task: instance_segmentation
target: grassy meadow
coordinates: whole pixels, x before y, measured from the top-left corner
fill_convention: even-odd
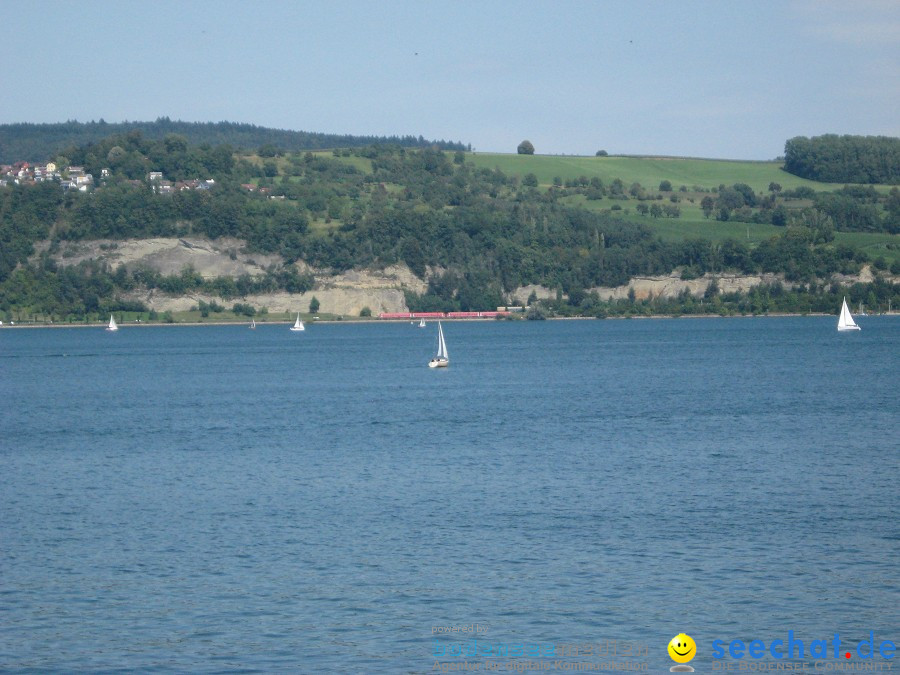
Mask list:
[[[470,153],[466,159],[481,168],[499,169],[505,173],[522,176],[532,172],[541,184],[552,185],[554,178],[572,179],[584,176],[589,178],[598,177],[607,185],[618,177],[627,187],[636,182],[649,189],[656,189],[662,180],[669,180],[676,191],[683,185],[690,189],[694,188],[711,189],[723,184],[745,183],[758,192],[767,192],[770,182],[778,183],[785,189],[807,186],[817,191],[832,190],[835,186],[803,179],[783,171],[781,162],[743,161],[681,158],[627,157],[615,156],[605,157],[554,156],[483,153]]]

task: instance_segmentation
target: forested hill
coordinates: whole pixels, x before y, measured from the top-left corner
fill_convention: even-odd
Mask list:
[[[195,122],[173,121],[165,116],[152,122],[124,122],[120,123],[67,121],[63,123],[43,124],[21,123],[0,125],[0,163],[11,163],[19,161],[38,162],[49,160],[71,147],[95,143],[110,136],[137,130],[146,138],[159,140],[170,134],[182,135],[193,145],[229,145],[235,149],[258,149],[266,146],[290,152],[312,150],[387,144],[403,147],[436,147],[446,150],[466,150],[472,148],[460,142],[427,140],[421,136],[356,136],[275,129],[233,122]]]

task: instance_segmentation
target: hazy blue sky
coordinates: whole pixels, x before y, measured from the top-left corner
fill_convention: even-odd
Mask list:
[[[593,154],[601,148],[613,153],[685,155],[766,160],[781,154],[787,138],[832,133],[900,135],[900,0],[669,0],[665,1],[617,0],[591,2],[326,0],[288,2],[131,0],[71,2],[1,1],[0,39],[5,55],[0,72],[0,122],[27,122],[151,120],[161,116],[190,121],[234,121],[295,130],[378,135],[407,134],[471,143],[476,150],[512,152],[522,139],[530,139],[540,154]]]

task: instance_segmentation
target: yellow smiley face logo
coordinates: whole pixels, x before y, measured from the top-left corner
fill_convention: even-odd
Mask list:
[[[680,663],[686,663],[693,659],[696,654],[696,645],[694,641],[690,636],[680,632],[678,635],[672,638],[668,645],[668,652],[673,661]]]

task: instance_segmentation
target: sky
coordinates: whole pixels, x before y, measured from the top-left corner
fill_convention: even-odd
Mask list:
[[[900,0],[607,0],[599,1],[461,0],[312,0],[308,1],[98,0],[83,2],[0,0],[0,40],[6,56],[0,69],[0,123],[139,120],[230,121],[284,129],[359,135],[412,135],[471,144],[477,152],[514,152],[523,139],[531,140],[538,154],[641,154],[765,160],[782,155],[788,138],[829,133],[900,136]]]

